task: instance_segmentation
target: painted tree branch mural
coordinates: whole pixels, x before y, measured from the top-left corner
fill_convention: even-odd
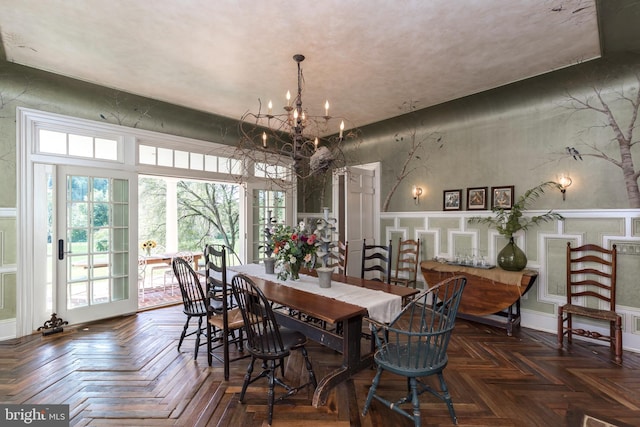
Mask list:
[[[130,108],[127,105],[128,101],[128,97],[125,93],[124,97],[120,91],[114,91],[111,98],[106,100],[109,110],[104,113],[99,114],[100,118],[108,122],[113,122],[122,126],[128,126],[136,129],[143,119],[151,119],[150,113],[151,107],[148,105],[135,105]],[[133,114],[130,113],[132,108]]]
[[[581,148],[579,153],[574,147],[566,147],[567,155],[580,159],[590,157],[604,160],[618,167],[622,171],[630,208],[640,208],[640,190],[638,184],[640,170],[636,170],[633,156],[634,148],[640,141],[634,133],[638,125],[638,119],[640,104],[640,74],[635,74],[636,81],[635,85],[610,93],[603,92],[601,88],[593,87],[593,95],[582,98],[570,94],[568,95],[570,107],[576,111],[584,111],[596,113],[603,119],[601,124],[591,127],[587,131],[594,127],[607,128],[613,133],[613,137],[607,142],[594,140],[582,144],[587,150]],[[612,142],[618,146],[620,157],[613,157],[607,149]]]
[[[382,211],[387,213],[391,199],[402,181],[418,169],[422,169],[427,170],[427,163],[429,151],[433,149],[441,149],[444,145],[443,136],[436,132],[432,132],[425,134],[420,134],[422,122],[410,129],[405,134],[395,133],[395,142],[404,148],[405,135],[408,142],[406,156],[399,170],[395,171],[395,181],[388,193],[383,204]],[[405,110],[410,113],[416,111],[416,106],[414,102],[404,102],[400,108]]]

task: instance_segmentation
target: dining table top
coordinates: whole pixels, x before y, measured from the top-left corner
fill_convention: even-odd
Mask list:
[[[414,289],[333,273],[332,278],[332,287],[327,289],[319,288],[315,270],[301,270],[301,280],[297,281],[288,280],[284,281],[278,280],[276,276],[264,274],[264,266],[257,264],[249,264],[241,266],[229,266],[228,270],[249,276],[265,295],[271,301],[305,313],[318,319],[334,324],[355,316],[368,316],[380,321],[387,322],[402,308],[404,300],[419,292]]]

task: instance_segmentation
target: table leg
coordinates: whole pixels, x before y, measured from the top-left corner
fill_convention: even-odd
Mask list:
[[[361,356],[361,343],[362,315],[346,320],[343,332],[343,340],[342,344],[343,362],[341,367],[325,376],[319,383],[314,394],[312,403],[315,408],[326,404],[330,390],[340,383],[348,379],[354,374],[360,370],[372,365],[373,361],[373,354],[369,353],[363,359]]]

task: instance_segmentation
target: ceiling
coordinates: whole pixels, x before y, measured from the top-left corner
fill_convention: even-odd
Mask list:
[[[330,100],[330,115],[348,117],[347,127],[359,127],[405,113],[402,103],[413,102],[420,109],[600,57],[600,49],[595,0],[324,0],[320,1],[162,0],[83,0],[0,0],[0,37],[8,61],[167,102],[232,118],[239,118],[247,111],[257,112],[259,98],[264,104],[273,99],[275,112],[285,105],[285,92],[296,90],[297,74],[293,54],[305,54],[303,104],[309,115],[324,115],[324,100]]]

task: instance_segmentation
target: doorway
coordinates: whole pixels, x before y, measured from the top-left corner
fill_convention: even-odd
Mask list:
[[[350,261],[347,266],[347,275],[351,276],[360,277],[361,273],[361,263],[363,239],[367,239],[370,242],[380,242],[379,226],[380,208],[380,198],[379,194],[380,180],[380,162],[343,168],[335,173],[333,177],[333,202],[334,210],[338,217],[339,240],[350,242],[348,258]]]

